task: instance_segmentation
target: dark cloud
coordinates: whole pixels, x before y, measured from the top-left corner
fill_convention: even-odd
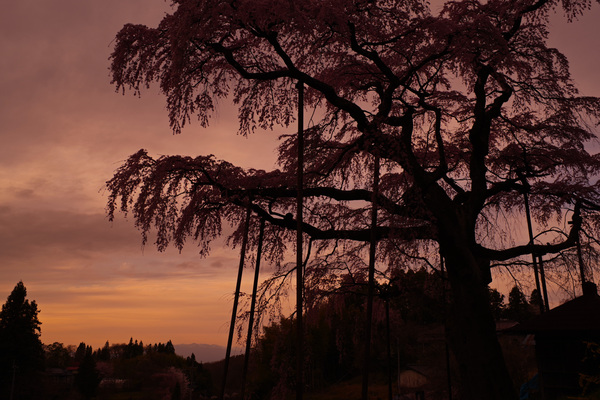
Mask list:
[[[200,257],[192,244],[181,253],[172,248],[161,254],[151,245],[142,248],[140,235],[131,222],[119,218],[111,224],[103,214],[85,214],[66,211],[47,210],[43,212],[22,212],[6,206],[0,208],[0,272],[4,274],[23,274],[32,275],[38,281],[66,280],[85,284],[104,282],[109,284],[115,280],[126,278],[148,280],[178,279],[182,277],[197,278],[212,278],[223,274],[223,270],[228,264],[233,271],[237,262],[235,252],[219,246],[208,260]]]
[[[46,210],[42,212],[26,211],[18,211],[11,207],[1,207],[0,212],[0,252],[5,262],[10,258],[34,257],[38,251],[47,251],[52,248],[68,253],[77,252],[81,254],[90,253],[99,253],[109,250],[116,251],[127,250],[131,251],[136,247],[135,240],[139,241],[139,237],[130,225],[122,222],[111,225],[105,215],[99,214],[83,214],[66,211]]]

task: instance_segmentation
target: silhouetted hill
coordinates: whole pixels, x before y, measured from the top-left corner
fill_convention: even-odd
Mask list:
[[[191,343],[193,344],[174,344],[176,354],[185,357],[189,357],[193,352],[197,362],[207,363],[212,362],[219,361],[225,358],[226,350],[226,346]],[[232,355],[240,353],[239,349],[232,349]]]

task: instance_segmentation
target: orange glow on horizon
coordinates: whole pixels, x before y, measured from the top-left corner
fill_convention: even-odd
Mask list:
[[[0,301],[4,302],[18,281],[22,279],[28,291],[28,299],[37,301],[44,343],[60,342],[66,345],[78,345],[81,341],[96,348],[106,343],[125,343],[132,337],[147,344],[170,341],[175,344],[196,343],[226,345],[239,250],[226,248],[223,240],[215,241],[210,258],[200,258],[192,242],[180,253],[173,249],[159,254],[151,241],[143,248],[132,217],[108,221],[105,212],[107,193],[103,190],[105,183],[128,156],[145,147],[153,155],[172,154],[199,155],[211,154],[246,168],[275,169],[277,136],[286,132],[285,127],[244,137],[237,135],[237,114],[231,102],[223,101],[210,127],[205,129],[193,124],[174,137],[169,127],[164,97],[158,95],[156,88],[145,90],[140,98],[115,92],[108,76],[109,56],[116,33],[126,22],[155,26],[169,9],[169,2],[140,0],[30,2],[26,0],[8,2],[0,15],[0,23],[10,35],[0,38],[5,63],[0,63],[0,74],[3,78],[0,113],[2,144],[0,151]],[[570,60],[575,82],[586,95],[600,95],[597,67],[600,62],[600,36],[596,34],[600,6],[596,4],[578,20],[569,25],[564,18],[552,16],[551,40]],[[511,284],[510,276],[503,275],[494,284],[507,294]],[[246,268],[242,291],[251,291],[251,268]],[[564,300],[560,291],[553,295],[556,303]]]

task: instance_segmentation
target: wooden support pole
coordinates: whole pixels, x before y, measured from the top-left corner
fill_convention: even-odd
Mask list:
[[[251,349],[252,338],[254,322],[254,318],[259,277],[260,269],[260,265],[262,254],[263,239],[264,237],[265,220],[261,219],[257,249],[255,269],[252,294],[247,336],[245,353],[242,379],[241,400],[244,400],[248,368]]]
[[[303,302],[303,248],[302,244],[303,240],[303,189],[304,181],[303,177],[304,161],[304,84],[299,81],[297,85],[298,93],[298,134],[297,177],[297,204],[296,213],[297,225],[296,248],[296,307],[297,329],[297,349],[296,382],[297,386],[296,391],[296,400],[302,400],[303,396],[303,365],[304,355]]]
[[[220,397],[221,400],[224,398],[227,380],[228,370],[235,327],[235,321],[237,317],[237,311],[244,264],[246,249],[248,238],[249,223],[251,214],[251,210],[248,206],[244,226],[244,235],[242,241],[236,286],[230,326],[224,366],[224,371]]]
[[[442,295],[444,311],[444,325],[445,347],[446,372],[448,396],[448,400],[452,400],[452,390],[451,367],[450,352],[447,335],[447,314],[448,312],[446,288],[446,276],[444,258],[440,249],[439,253],[440,261],[440,268],[442,280]]]
[[[368,280],[367,307],[367,312],[365,326],[365,344],[363,367],[362,394],[362,400],[368,400],[368,394],[370,362],[370,358],[372,327],[373,302],[375,283],[374,272],[375,274],[375,262],[377,242],[376,232],[377,222],[377,213],[378,211],[377,200],[379,188],[379,179],[380,159],[377,154],[374,161],[373,176],[372,200],[371,229],[369,255]]]
[[[390,317],[391,285],[392,284],[388,283],[387,291],[385,299],[386,326],[387,357],[388,388],[388,400],[393,400],[392,379],[392,373],[391,350],[391,336]]]
[[[578,260],[580,273],[580,278],[582,287],[582,291],[585,285],[586,281],[585,266],[583,261],[582,248],[581,250],[580,236],[578,231],[577,235],[577,239],[576,244]]]
[[[533,264],[535,280],[538,296],[538,301],[540,310],[540,314],[545,312],[544,302],[542,298],[542,290],[540,284],[540,279],[538,269],[537,258],[533,251],[531,252]],[[534,241],[530,211],[529,203],[528,199],[528,195],[526,192],[523,194],[524,198],[525,209],[528,228],[529,240],[530,247],[534,245]]]
[[[541,280],[543,294],[545,310],[548,311],[550,310],[546,283],[544,267],[543,261],[543,257],[540,255],[538,259],[539,261],[540,276]]]

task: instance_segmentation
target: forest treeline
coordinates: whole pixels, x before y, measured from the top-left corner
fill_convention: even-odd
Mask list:
[[[26,289],[20,281],[3,307],[1,316],[2,398],[27,399],[201,399],[213,397],[222,384],[223,362],[199,364],[194,354],[186,358],[176,355],[172,342],[149,344],[130,338],[129,343],[111,344],[107,341],[103,347],[95,349],[83,342],[76,346],[56,342],[44,345],[40,341],[41,323],[37,318],[37,303],[25,299]],[[444,284],[436,272],[421,269],[400,271],[385,283],[377,285],[373,328],[373,370],[382,383],[388,371],[395,373],[412,365],[436,366],[428,372],[440,394],[446,392],[443,325],[445,316]],[[364,277],[345,275],[335,289],[319,295],[307,302],[306,321],[305,383],[309,392],[318,392],[341,382],[350,382],[360,375],[364,334],[364,317],[367,285]],[[295,383],[295,354],[293,345],[296,333],[294,317],[281,317],[263,328],[255,339],[250,356],[250,371],[246,379],[246,396],[255,399],[284,398],[293,392]],[[516,285],[507,297],[490,288],[490,303],[498,319],[524,320],[535,314],[538,309],[536,302],[529,300]],[[227,385],[227,395],[235,399],[241,388],[243,355],[232,359]],[[538,298],[534,291],[529,299]]]
[[[171,341],[146,345],[131,338],[128,344],[111,344],[107,341],[103,347],[94,350],[83,342],[76,348],[57,343],[45,346],[46,361],[45,371],[47,398],[50,393],[65,399],[87,398],[112,399],[122,393],[133,399],[176,399],[189,398],[190,392],[196,392],[197,398],[209,395],[212,391],[210,375],[201,363],[197,362],[194,355],[185,358],[175,354],[175,349]]]
[[[388,372],[395,377],[398,372],[417,365],[429,375],[431,393],[437,392],[441,398],[447,398],[448,388],[445,332],[444,327],[447,309],[445,285],[438,272],[423,268],[416,270],[398,270],[386,283],[377,283],[372,326],[371,368],[382,389],[381,399],[388,397],[385,389]],[[363,363],[364,322],[368,289],[366,276],[348,274],[342,277],[335,288],[315,296],[314,301],[308,300],[305,318],[305,352],[304,357],[305,373],[304,382],[309,392],[321,392],[331,386],[359,379]],[[264,328],[253,349],[250,361],[253,366],[247,385],[254,399],[291,398],[295,388],[295,370],[290,367],[296,363],[294,346],[296,338],[295,317],[282,317]],[[489,289],[490,303],[497,321],[521,322],[539,314],[538,296],[536,289],[527,297],[519,286],[514,286],[506,297],[495,289]],[[514,353],[517,359],[509,368],[517,387],[530,378],[533,366],[533,357],[527,358],[531,349],[522,349],[518,340],[508,338],[502,341],[506,353]],[[398,389],[394,377],[394,393]]]
[[[41,341],[41,322],[38,317],[39,311],[36,301],[27,299],[27,291],[22,281],[17,283],[0,312],[0,399],[21,400],[70,399],[178,399],[189,398],[188,394],[195,392],[198,398],[211,392],[210,377],[193,355],[186,358],[176,355],[172,342],[145,345],[131,338],[128,344],[106,344],[96,350],[82,342],[77,347],[57,342],[45,345]]]

